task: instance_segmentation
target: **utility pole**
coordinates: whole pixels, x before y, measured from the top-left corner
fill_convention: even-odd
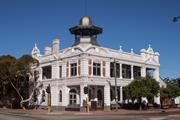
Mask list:
[[[117,112],[118,108],[118,100],[117,97],[118,99],[117,92],[117,81],[116,68],[116,61],[114,57],[114,71],[115,85],[115,95],[116,109]]]

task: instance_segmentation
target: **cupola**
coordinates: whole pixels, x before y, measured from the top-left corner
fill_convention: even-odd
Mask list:
[[[75,41],[73,45],[73,46],[77,45],[81,43],[86,43],[99,46],[99,45],[96,40],[97,39],[97,35],[102,33],[103,29],[97,26],[93,25],[93,23],[91,17],[87,16],[85,16],[81,18],[79,23],[80,24],[69,29],[70,33],[75,35]]]

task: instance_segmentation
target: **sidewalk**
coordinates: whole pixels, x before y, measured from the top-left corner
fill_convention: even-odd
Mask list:
[[[180,114],[180,109],[164,109],[148,110],[141,110],[143,111],[135,110],[130,110],[120,109],[117,111],[113,110],[109,111],[97,110],[99,111],[91,111],[88,113],[84,112],[86,113],[75,111],[53,111],[49,113],[48,114],[47,110],[39,109],[35,110],[31,110],[15,109],[8,109],[0,108],[0,113],[4,113],[15,114],[24,114],[45,115],[143,115],[141,114],[145,115],[149,115],[154,114],[152,115],[161,114],[172,114],[170,115],[176,114]]]

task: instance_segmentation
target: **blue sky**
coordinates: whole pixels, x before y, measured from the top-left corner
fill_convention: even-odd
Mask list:
[[[115,49],[119,49],[119,46],[122,45],[124,51],[129,51],[132,47],[136,53],[139,53],[140,49],[145,48],[150,44],[154,50],[160,52],[161,76],[164,77],[180,77],[180,21],[176,23],[172,23],[172,17],[175,16],[180,15],[180,0],[86,0],[87,6],[85,10],[85,0],[0,0],[0,55],[9,54],[19,57],[23,54],[30,54],[35,42],[37,44],[43,54],[44,45],[49,43],[50,45],[55,35],[58,35],[61,40],[61,49],[71,46],[74,40],[74,36],[70,34],[68,29],[73,26],[77,25],[81,16],[87,15],[92,17],[94,24],[103,27],[103,33],[98,38],[99,43],[103,46]]]

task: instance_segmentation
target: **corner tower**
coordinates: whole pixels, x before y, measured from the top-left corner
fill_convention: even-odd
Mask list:
[[[89,16],[85,16],[81,18],[79,23],[80,24],[69,29],[70,33],[75,35],[75,41],[73,45],[71,46],[74,46],[80,44],[90,44],[94,45],[99,46],[98,42],[97,41],[97,35],[102,33],[103,29],[97,26],[93,25],[91,18]]]

